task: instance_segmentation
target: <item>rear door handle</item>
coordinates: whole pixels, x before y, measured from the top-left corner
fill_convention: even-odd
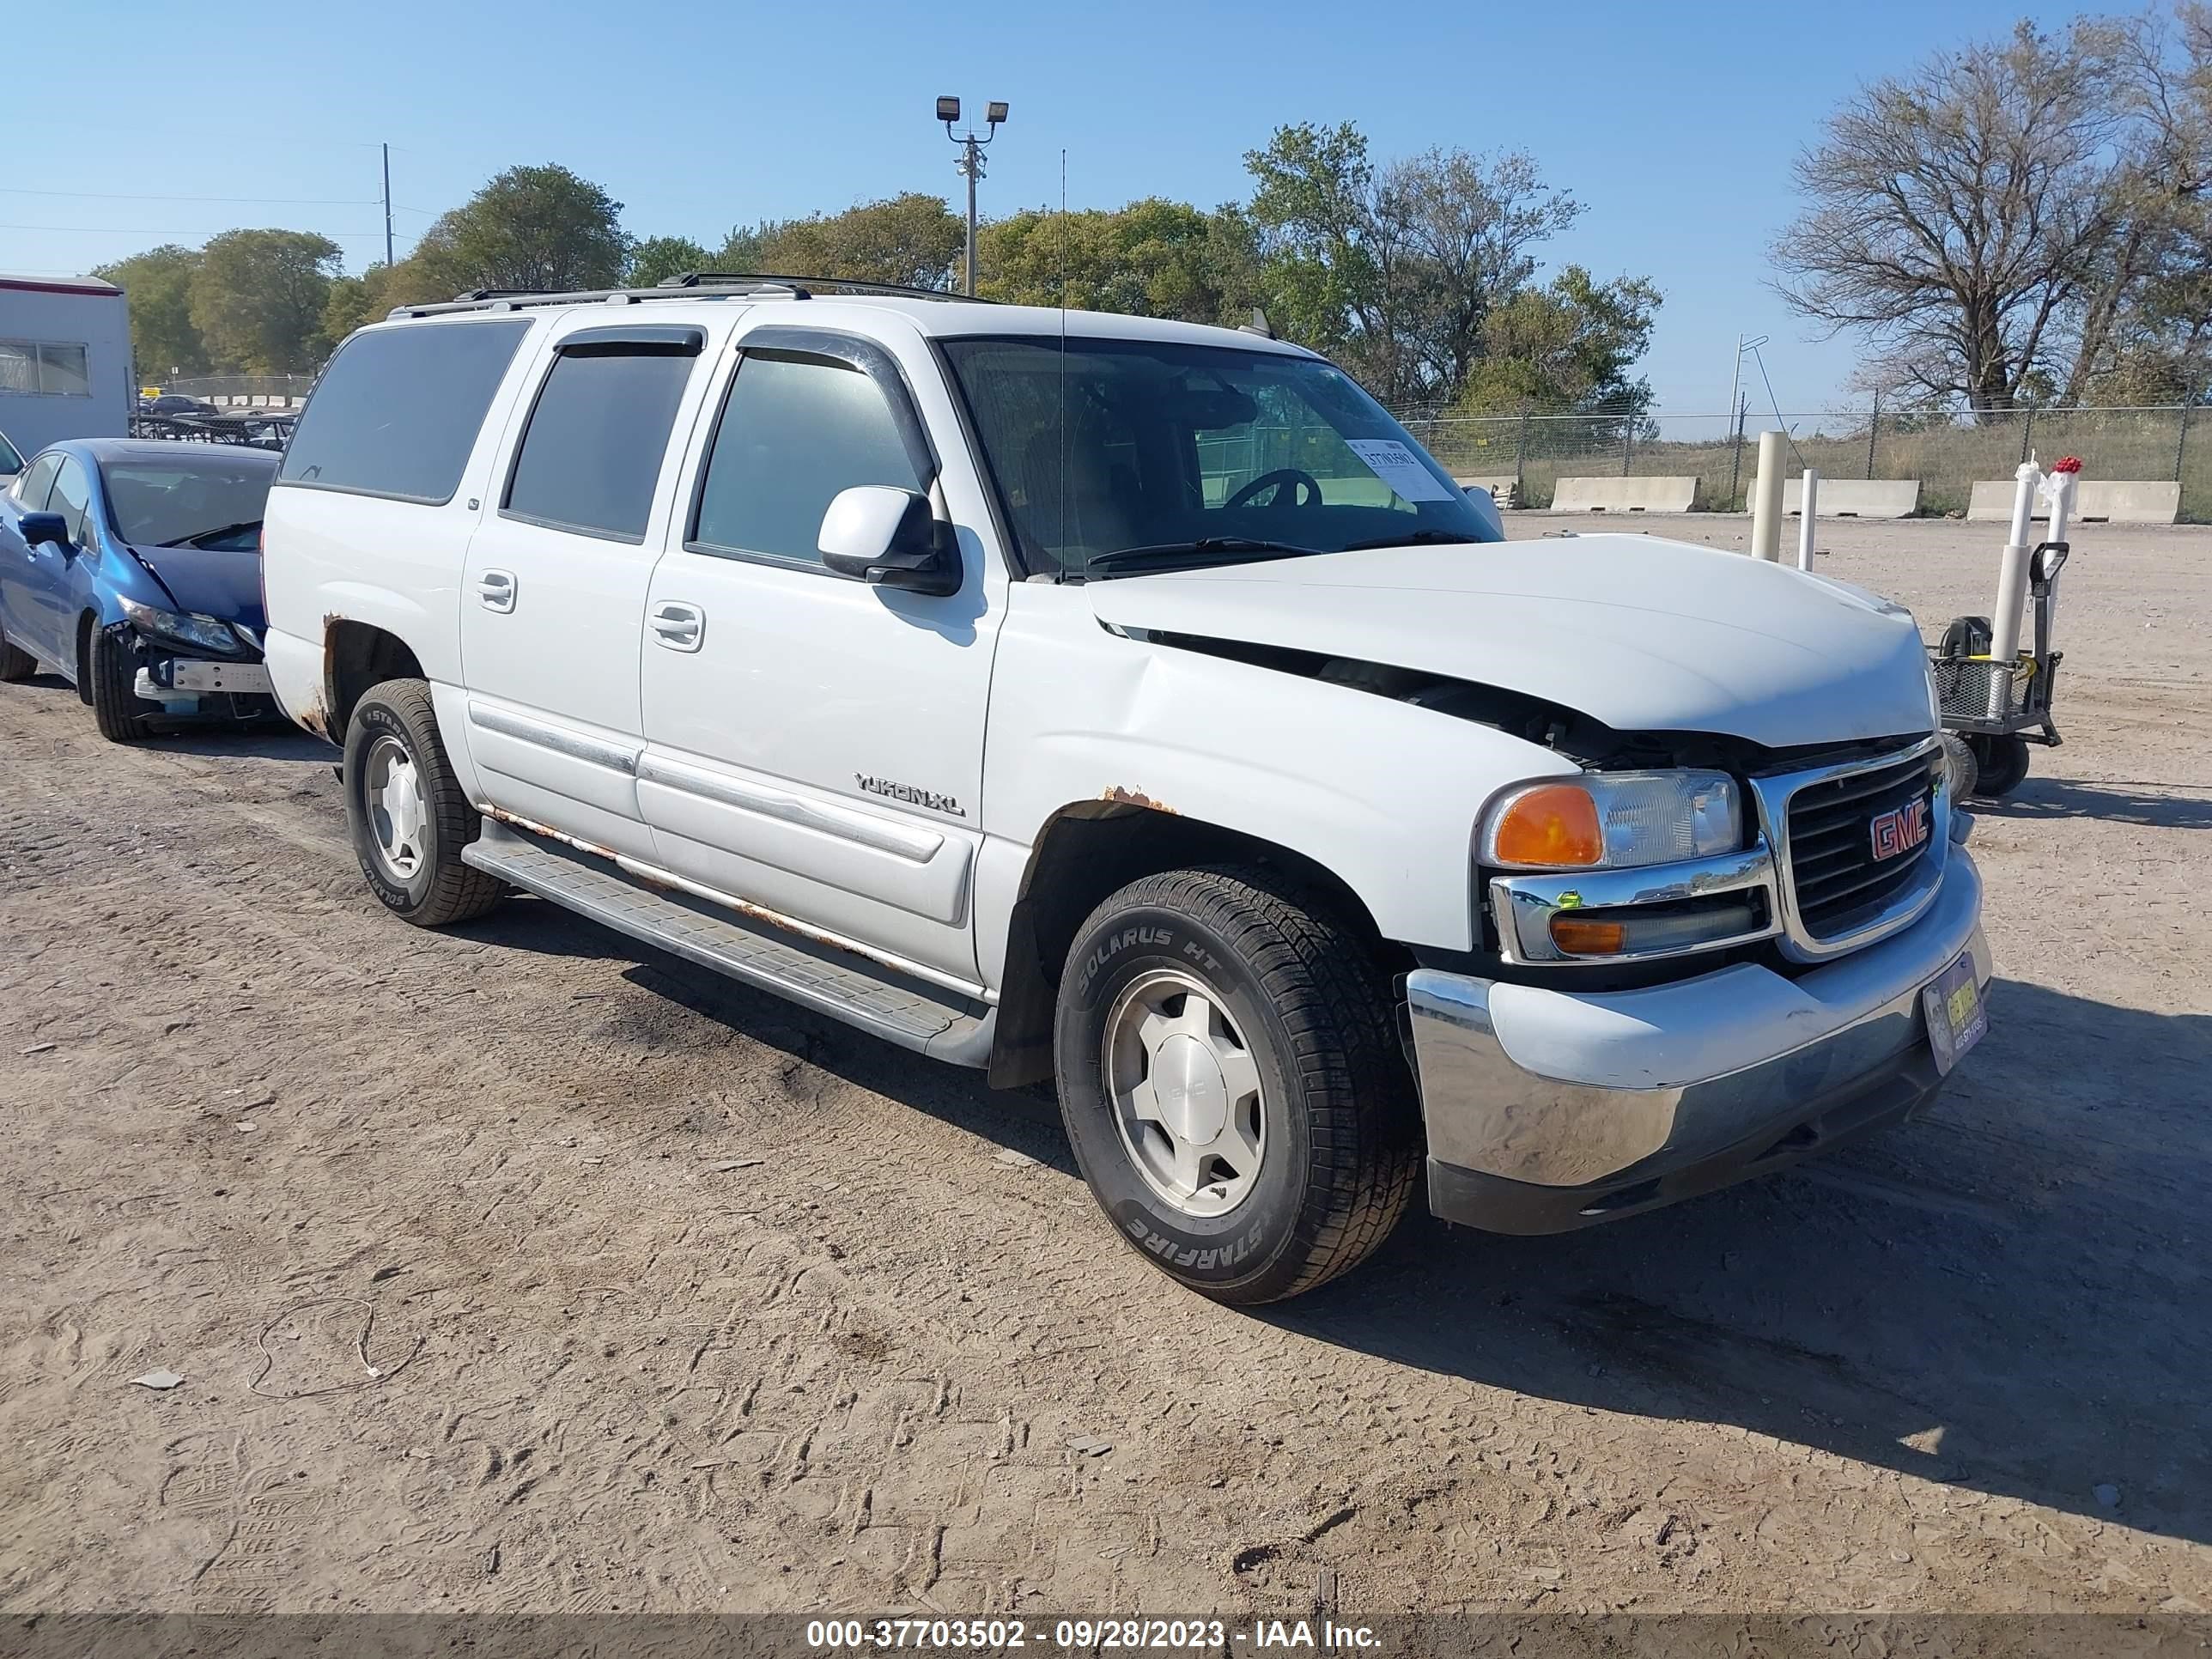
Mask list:
[[[704,616],[699,607],[687,603],[669,601],[655,605],[650,614],[651,624],[659,643],[668,649],[685,653],[697,653],[703,641]]]
[[[517,582],[513,574],[505,570],[487,568],[479,574],[476,588],[484,608],[496,612],[506,613],[514,611],[516,601]]]

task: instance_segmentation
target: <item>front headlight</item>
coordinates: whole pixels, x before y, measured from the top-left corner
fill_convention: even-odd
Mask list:
[[[240,648],[240,641],[228,624],[218,619],[197,614],[174,613],[125,599],[121,605],[132,624],[143,633],[162,640],[189,644],[224,654],[235,654]]]
[[[1486,815],[1480,840],[1481,862],[1496,868],[1532,870],[1637,867],[1714,856],[1735,850],[1742,844],[1740,792],[1729,775],[1711,771],[1669,770],[1585,774],[1571,780],[1547,780],[1516,788],[1497,799]]]

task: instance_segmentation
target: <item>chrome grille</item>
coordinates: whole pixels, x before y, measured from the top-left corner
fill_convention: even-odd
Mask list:
[[[1923,865],[1948,831],[1936,818],[1943,758],[1937,749],[1802,787],[1790,797],[1787,811],[1790,865],[1796,917],[1808,935],[1820,940],[1838,939],[1865,926],[1923,873]],[[1887,860],[1875,857],[1872,828],[1876,819],[1917,800],[1928,802],[1928,836],[1919,846]]]

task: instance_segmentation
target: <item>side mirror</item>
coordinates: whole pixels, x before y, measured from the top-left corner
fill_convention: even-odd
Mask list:
[[[45,543],[58,544],[66,550],[73,546],[66,520],[63,514],[47,512],[25,514],[19,521],[18,529],[27,545],[34,548]]]
[[[880,586],[944,597],[959,591],[963,574],[957,546],[934,519],[927,498],[917,491],[880,484],[848,488],[834,497],[823,520],[817,542],[826,567],[833,572]]]
[[[1478,485],[1463,486],[1463,494],[1470,507],[1483,524],[1492,540],[1502,542],[1506,539],[1503,520],[1495,497],[1487,487]]]

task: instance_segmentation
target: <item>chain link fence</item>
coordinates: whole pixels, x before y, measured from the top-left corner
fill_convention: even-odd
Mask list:
[[[196,376],[164,380],[145,380],[141,384],[159,385],[162,392],[196,398],[224,408],[295,408],[305,400],[317,379],[314,374],[264,375],[234,374]]]
[[[1957,415],[1894,414],[1876,408],[1783,414],[1778,424],[1791,435],[1790,474],[1812,466],[1826,479],[1921,479],[1920,511],[1930,517],[1964,513],[1975,480],[2008,479],[2031,452],[2047,463],[2063,455],[2077,455],[2087,479],[2179,482],[2184,520],[2212,522],[2212,406],[2198,405],[2008,410]],[[1408,408],[1397,416],[1449,471],[1464,477],[1515,478],[1522,507],[1547,507],[1561,476],[1687,476],[1698,479],[1698,504],[1709,511],[1742,510],[1754,480],[1758,431],[1778,423],[1770,416],[1643,415],[1623,411],[1571,415],[1459,416]]]

